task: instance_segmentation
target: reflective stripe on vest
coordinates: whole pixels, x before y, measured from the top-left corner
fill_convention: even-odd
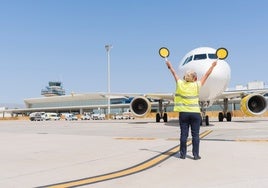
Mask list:
[[[175,103],[176,106],[183,106],[187,107],[185,106],[190,107],[198,107],[199,108],[200,107],[199,104],[190,104],[186,105],[188,104],[179,103]]]
[[[200,82],[186,82],[182,80],[178,80],[177,85],[176,93],[174,99],[174,111],[183,112],[200,112],[199,99],[199,95],[198,97],[199,92],[199,88],[201,84]]]
[[[194,96],[184,96],[180,94],[177,94],[176,92],[175,96],[180,97],[186,99],[194,99],[199,98],[198,95]]]

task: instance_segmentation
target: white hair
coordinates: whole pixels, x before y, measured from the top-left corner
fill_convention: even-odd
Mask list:
[[[188,82],[192,82],[196,81],[197,77],[197,73],[196,72],[192,70],[188,70],[185,74],[184,76],[184,80]]]

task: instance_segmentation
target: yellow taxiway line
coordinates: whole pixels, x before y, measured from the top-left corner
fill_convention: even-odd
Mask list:
[[[178,145],[164,152],[145,161],[129,168],[117,171],[106,174],[90,177],[85,178],[71,181],[54,184],[53,185],[41,186],[39,187],[58,188],[67,188],[74,187],[91,184],[103,181],[105,181],[130,175],[136,173],[146,170],[153,167],[179,152],[180,146]],[[207,130],[200,134],[200,138],[202,138],[206,136],[212,132],[211,130]],[[188,140],[187,145],[191,145],[192,141]]]
[[[234,141],[241,142],[268,142],[268,139],[237,139]]]

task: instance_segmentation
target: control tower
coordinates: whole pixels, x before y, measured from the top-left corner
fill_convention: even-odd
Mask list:
[[[65,95],[65,89],[63,89],[62,84],[62,82],[56,81],[50,81],[49,84],[49,86],[46,86],[46,89],[42,89],[41,91],[41,95],[43,95],[47,97],[54,96],[60,96]]]

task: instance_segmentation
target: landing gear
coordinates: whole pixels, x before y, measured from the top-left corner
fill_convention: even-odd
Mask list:
[[[219,112],[218,117],[219,122],[222,122],[224,118],[224,116],[222,112]]]
[[[230,112],[227,112],[226,118],[228,122],[230,122],[232,118],[232,116]]]
[[[163,118],[164,122],[167,122],[168,120],[167,112],[166,114],[165,112]]]
[[[160,121],[162,118],[164,122],[167,122],[168,120],[168,116],[166,112],[163,111],[165,111],[164,108],[163,104],[163,100],[159,100],[158,103],[159,101],[159,111],[156,115],[156,122],[160,122]]]
[[[160,121],[162,118],[165,123],[166,121],[167,123],[168,119],[167,113],[163,113],[162,115],[159,113],[157,113],[156,116],[156,122],[160,122]]]
[[[160,122],[161,116],[160,118],[160,113],[157,113],[156,116],[156,122]]]
[[[224,114],[224,112],[220,112],[218,116],[218,118],[219,122],[223,122],[223,120],[225,117],[228,122],[229,122],[233,119],[232,118],[231,112],[228,112]]]
[[[208,127],[209,123],[209,116],[207,114],[205,117],[205,123]]]
[[[201,101],[199,102],[201,109],[201,114],[202,120],[200,124],[201,125],[205,124],[207,127],[209,124],[209,117],[210,116],[206,115],[206,110],[209,105],[209,101]]]
[[[218,114],[218,118],[219,122],[222,122],[224,119],[225,117],[228,122],[232,121],[232,116],[231,112],[228,112],[228,98],[224,98],[223,103],[223,112],[221,112]],[[206,114],[206,110],[208,107],[210,103],[210,101],[200,101],[199,103],[201,111],[202,120],[200,124],[201,125],[205,124],[206,125],[208,126],[209,124],[209,118]]]
[[[200,124],[201,126],[205,124],[207,127],[209,124],[209,116],[208,115],[204,115],[206,116],[202,117],[202,120]]]
[[[218,118],[219,122],[223,122],[223,120],[225,117],[227,121],[230,122],[231,122],[232,118],[232,116],[231,112],[228,112],[228,100],[226,97],[223,101],[223,106],[224,104],[223,108],[223,112],[221,112],[218,114]]]

